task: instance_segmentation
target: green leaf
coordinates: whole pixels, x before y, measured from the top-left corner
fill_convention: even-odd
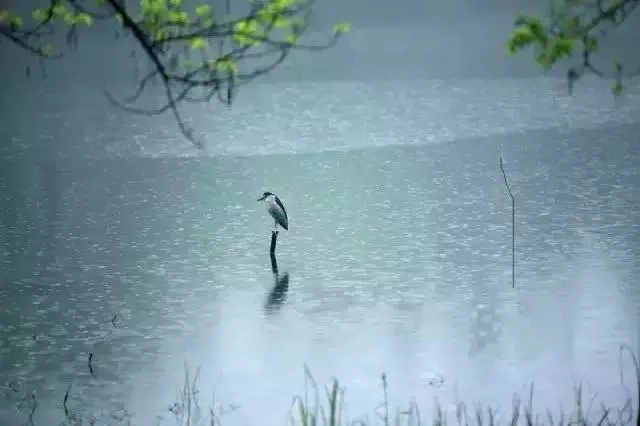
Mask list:
[[[196,15],[201,18],[204,19],[209,17],[212,16],[212,11],[210,5],[206,4],[202,4],[204,5],[198,5],[196,8]]]
[[[90,26],[92,23],[92,16],[86,13],[80,13],[77,17],[78,23],[88,26]]]
[[[622,94],[624,90],[624,88],[621,82],[619,81],[615,81],[612,85],[611,90],[613,94],[617,96]]]
[[[172,11],[168,13],[168,18],[167,18],[170,23],[179,25],[183,25],[189,22],[189,18],[187,13],[183,11]]]
[[[260,31],[262,28],[260,24],[254,19],[248,19],[250,20],[239,21],[234,27],[234,32],[233,37],[235,41],[242,45],[248,46],[260,44],[260,41],[255,39],[260,37]]]
[[[76,24],[76,16],[73,12],[69,12],[64,15],[64,19],[65,23],[69,25],[73,25]]]
[[[32,15],[35,21],[39,22],[43,22],[47,19],[49,15],[48,11],[45,10],[41,8],[38,8],[33,11]]]
[[[544,71],[549,71],[557,62],[559,60],[570,56],[573,50],[573,40],[571,39],[561,37],[557,37],[550,40],[545,47],[539,54],[536,59],[539,65],[541,65]]]
[[[250,19],[251,20],[246,20],[238,22],[235,27],[236,32],[241,32],[249,35],[253,35],[257,33],[260,27],[257,21]]]
[[[197,50],[203,50],[207,48],[207,42],[205,38],[201,37],[195,37],[190,40],[190,45],[192,49]]]
[[[170,32],[169,28],[164,27],[166,28],[160,28],[153,32],[152,35],[152,39],[157,42],[161,42],[165,40],[169,36]]]
[[[146,16],[161,16],[165,14],[168,10],[167,4],[166,0],[141,0],[140,2],[143,13]]]
[[[46,57],[50,57],[53,56],[53,48],[52,46],[47,44],[42,47],[41,52],[42,56]]]
[[[291,25],[291,21],[282,17],[276,17],[274,23],[275,28],[285,28]]]
[[[572,54],[574,46],[574,40],[567,38],[561,37],[557,37],[559,38],[554,39],[552,43],[556,60],[570,56]]]
[[[19,31],[21,28],[23,24],[23,19],[17,16],[13,16],[15,17],[11,17],[9,24],[12,31]]]
[[[533,43],[535,39],[535,37],[530,27],[526,26],[519,26],[513,31],[511,36],[508,41],[506,49],[508,54],[512,55],[516,53],[525,47]]]
[[[548,39],[548,34],[542,22],[539,18],[531,18],[528,23],[528,27],[531,32],[536,40],[545,45]]]
[[[292,8],[297,2],[297,0],[272,0],[272,3],[278,10],[283,11]]]
[[[334,25],[334,32],[340,34],[349,32],[351,29],[351,24],[346,22],[342,22]]]
[[[52,14],[55,16],[63,16],[67,13],[67,9],[65,5],[61,3],[57,3],[52,9]]]
[[[220,58],[214,61],[209,61],[209,65],[213,68],[218,71],[225,72],[229,72],[235,75],[238,71],[238,67],[236,63],[232,60],[224,58]]]
[[[287,35],[286,40],[287,43],[293,45],[294,45],[298,42],[299,38],[300,37],[296,34],[292,33],[292,34]]]

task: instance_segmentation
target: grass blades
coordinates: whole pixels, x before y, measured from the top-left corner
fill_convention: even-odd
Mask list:
[[[508,410],[478,405],[471,409],[465,402],[457,401],[453,410],[445,408],[436,400],[430,416],[424,416],[416,399],[411,400],[405,408],[392,408],[388,394],[389,384],[385,373],[381,375],[381,403],[368,415],[353,419],[349,418],[345,401],[345,390],[334,377],[320,390],[308,366],[304,366],[304,388],[302,394],[293,397],[288,413],[283,413],[283,425],[287,423],[291,426],[416,426],[428,425],[443,426],[450,424],[461,426],[492,426],[497,425],[522,426],[608,426],[619,425],[640,426],[640,410],[638,403],[640,392],[640,367],[637,356],[629,346],[621,345],[619,358],[620,383],[625,392],[624,401],[617,407],[608,407],[598,400],[597,393],[587,398],[581,383],[574,386],[574,401],[569,411],[557,410],[555,414],[548,408],[534,409],[535,386],[531,384],[524,404],[518,394],[514,395]],[[199,400],[198,380],[199,368],[192,376],[185,365],[184,383],[176,396],[176,400],[168,409],[170,415],[167,420],[158,415],[158,425],[201,426],[236,425],[235,421],[227,421],[226,415],[239,409],[236,405],[227,406],[217,405],[214,397],[211,408],[204,410]],[[100,417],[82,404],[81,399],[74,395],[70,384],[60,398],[60,409],[64,419],[62,425],[75,426],[100,424],[119,425],[132,425],[129,413],[103,413]],[[16,403],[16,408],[23,416],[22,424],[38,426],[36,414],[40,405],[35,393],[15,384],[9,384],[5,390],[7,401]],[[626,384],[623,372],[624,360],[631,360],[635,377],[632,382]],[[256,415],[256,425],[264,426],[260,420],[260,407],[253,409],[248,402],[243,408]],[[374,400],[370,407],[376,407]]]

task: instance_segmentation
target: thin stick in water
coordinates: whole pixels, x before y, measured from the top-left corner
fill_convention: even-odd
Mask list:
[[[512,207],[512,287],[515,288],[515,200],[509,185],[507,177],[504,169],[503,160],[500,156],[500,167],[508,193],[511,199]]]
[[[69,413],[68,404],[67,406],[70,391],[72,385],[70,384],[65,393],[63,401],[63,407],[65,415],[66,418],[69,419]]]
[[[92,362],[93,357],[93,353],[92,352],[89,354],[88,361],[88,367],[90,372],[93,377],[96,377],[93,369]]]

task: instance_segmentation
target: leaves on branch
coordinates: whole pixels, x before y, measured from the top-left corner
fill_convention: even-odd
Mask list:
[[[624,23],[639,4],[640,0],[551,0],[549,9],[544,17],[522,14],[517,17],[514,28],[506,44],[507,54],[513,55],[528,47],[533,47],[536,61],[544,71],[550,70],[560,61],[579,56],[578,63],[570,67],[567,73],[567,82],[571,93],[575,83],[588,72],[603,78],[610,78],[614,80],[611,91],[617,96],[623,92],[623,80],[640,74],[640,69],[623,72],[623,65],[616,60],[612,72],[603,70],[593,64],[593,57],[599,50],[601,41],[608,33],[617,29]]]
[[[105,94],[114,105],[136,114],[154,115],[172,112],[183,135],[195,144],[200,145],[182,119],[178,107],[181,102],[209,102],[215,97],[224,104],[230,106],[239,87],[272,70],[284,61],[292,50],[321,51],[334,45],[341,35],[349,31],[350,27],[347,23],[338,23],[324,44],[307,45],[300,42],[307,29],[313,0],[249,0],[249,13],[240,17],[231,17],[230,0],[226,0],[225,10],[216,10],[212,4],[203,3],[191,8],[184,6],[182,0],[140,0],[135,2],[124,0],[49,0],[49,7],[33,10],[31,27],[25,25],[24,19],[8,10],[0,10],[0,36],[4,36],[20,47],[42,58],[51,59],[62,57],[77,46],[79,28],[90,27],[100,21],[117,22],[120,29],[117,34],[128,36],[140,47],[150,64],[150,71],[139,79],[137,90],[130,96],[118,102],[106,89]],[[153,83],[158,81],[163,85],[165,101],[160,107],[148,109],[133,106]],[[54,36],[59,27],[66,29],[64,46],[55,47]]]

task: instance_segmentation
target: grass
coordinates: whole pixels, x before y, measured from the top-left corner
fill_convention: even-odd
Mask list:
[[[459,426],[475,425],[480,426],[485,425],[490,426],[506,424],[512,426],[523,424],[529,426],[548,425],[561,426],[584,425],[640,425],[640,408],[633,406],[633,397],[629,392],[622,408],[615,409],[600,405],[599,410],[594,410],[595,395],[586,405],[582,387],[578,385],[575,389],[574,407],[571,412],[554,417],[549,409],[542,414],[533,412],[533,384],[530,388],[528,404],[523,406],[519,397],[514,395],[510,411],[504,416],[500,416],[500,411],[490,407],[484,409],[478,406],[470,413],[464,402],[456,402],[455,418],[451,419],[447,412],[437,403],[433,412],[423,416],[420,409],[415,401],[410,402],[405,409],[396,409],[391,414],[387,391],[388,387],[385,373],[381,377],[381,385],[383,401],[375,412],[372,418],[354,419],[344,419],[343,414],[344,393],[341,389],[337,380],[333,379],[330,386],[325,387],[325,401],[319,402],[319,390],[309,371],[305,367],[305,376],[313,391],[314,399],[310,402],[305,391],[305,398],[298,396],[294,398],[294,409],[289,416],[291,426],[334,426],[349,425],[416,426],[430,424],[440,426],[452,423]],[[625,348],[631,356],[634,366],[636,395],[640,395],[640,371],[635,354],[624,345],[621,349],[621,360]],[[305,390],[309,387],[306,383]]]
[[[462,402],[456,402],[454,412],[448,411],[436,402],[435,407],[430,413],[423,413],[415,401],[407,403],[405,407],[392,409],[388,397],[388,383],[385,373],[381,375],[381,402],[369,416],[351,419],[347,417],[345,407],[345,391],[335,378],[321,390],[306,365],[304,371],[304,393],[293,397],[289,413],[283,413],[283,425],[296,426],[394,426],[447,425],[470,426],[519,425],[534,426],[633,425],[640,426],[640,408],[633,404],[633,393],[640,396],[640,370],[635,353],[626,345],[620,347],[620,381],[628,393],[620,408],[607,407],[597,401],[596,394],[587,400],[581,385],[575,386],[575,399],[570,411],[554,415],[550,410],[535,412],[533,408],[534,386],[530,387],[528,400],[524,405],[519,396],[514,396],[507,411],[495,408],[476,406],[471,410]],[[225,415],[238,409],[234,406],[216,406],[215,401],[212,408],[203,410],[198,397],[199,393],[197,385],[199,369],[192,377],[185,368],[185,379],[175,401],[168,409],[168,420],[158,415],[158,424],[169,424],[183,426],[225,425]],[[71,426],[102,424],[132,424],[131,416],[125,412],[98,415],[85,412],[79,402],[74,405],[70,386],[60,401],[64,415],[63,425]],[[38,408],[37,396],[33,393],[23,397],[18,403],[25,418],[24,424],[34,425],[34,416]],[[634,366],[635,376],[632,389],[624,382],[622,372],[622,360],[625,353],[629,354]],[[256,425],[264,426],[259,421],[260,413],[256,412]]]

